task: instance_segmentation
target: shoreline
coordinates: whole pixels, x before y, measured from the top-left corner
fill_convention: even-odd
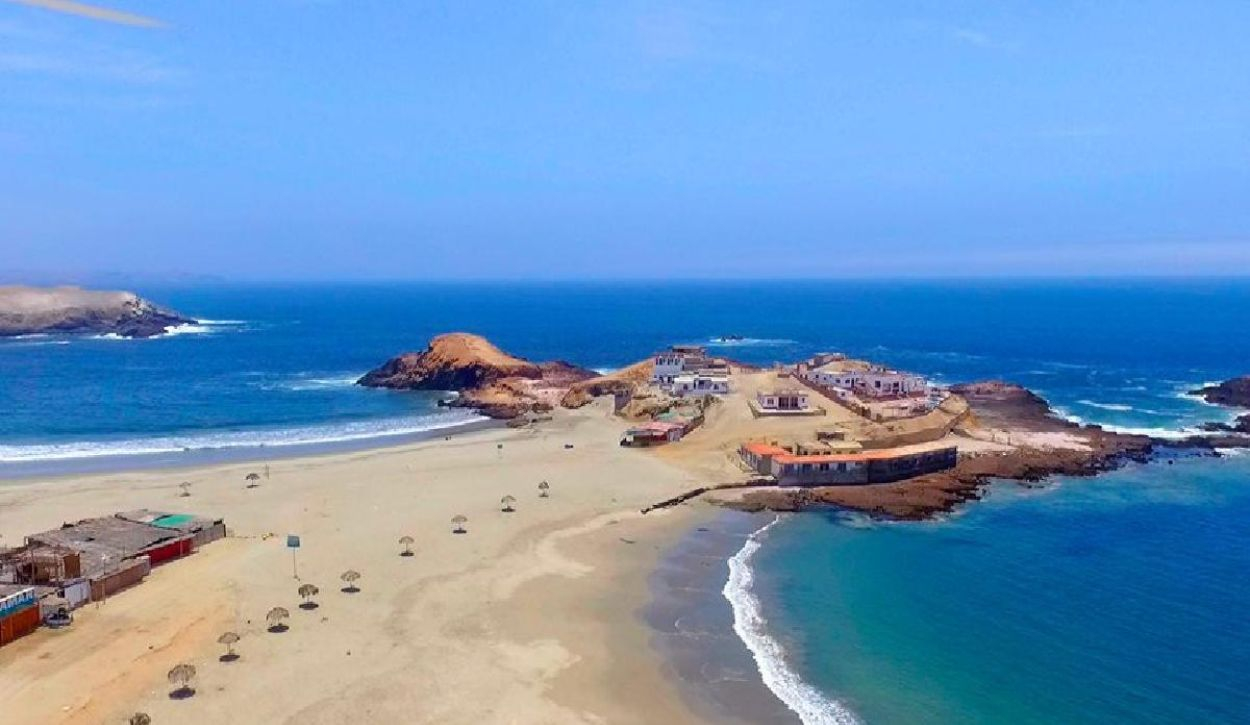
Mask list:
[[[716,722],[741,723],[770,723],[793,725],[801,721],[768,687],[746,641],[736,632],[733,605],[725,592],[732,560],[755,533],[773,517],[722,509],[689,529],[659,558],[649,579],[651,598],[640,614],[651,631],[651,644],[664,659],[666,669],[692,710]]]
[[[279,461],[398,448],[446,437],[506,427],[501,421],[478,417],[415,430],[322,441],[299,442],[286,444],[243,444],[235,446],[206,447],[173,451],[127,453],[0,461],[0,487],[10,482],[52,477],[160,470],[174,471],[235,464]]]
[[[650,630],[638,615],[650,597],[646,583],[666,548],[713,511],[703,503],[642,516],[643,506],[690,485],[688,473],[616,446],[616,425],[599,405],[526,429],[493,427],[451,437],[361,451],[272,459],[272,477],[251,490],[243,486],[246,463],[22,479],[0,488],[0,527],[7,543],[67,521],[141,507],[223,516],[232,534],[187,558],[156,568],[145,582],[82,609],[69,631],[42,629],[0,650],[0,698],[20,721],[77,723],[123,719],[138,709],[161,721],[231,722],[245,706],[257,722],[346,717],[435,722],[482,722],[508,715],[522,721],[631,721],[704,722],[665,675],[666,662],[649,644]],[[300,533],[299,576],[322,587],[316,615],[298,609],[285,533]],[[165,671],[181,661],[197,666],[197,696],[182,702],[166,697]],[[264,612],[275,605],[291,607],[291,630],[279,637],[263,631]],[[240,662],[222,666],[215,638],[225,629],[240,633]],[[333,584],[345,566],[363,572],[362,593],[346,596]],[[469,515],[468,536],[452,536],[447,522],[455,512]],[[403,533],[415,537],[416,557],[398,557],[395,541]],[[501,515],[497,501],[504,492],[518,495],[517,513]],[[550,479],[551,497],[539,500],[533,484]],[[191,480],[190,497],[179,497],[179,479]]]

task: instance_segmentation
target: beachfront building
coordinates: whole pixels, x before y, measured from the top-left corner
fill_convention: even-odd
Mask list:
[[[885,449],[854,452],[825,452],[809,445],[795,445],[783,446],[766,442],[754,442],[741,445],[740,454],[747,465],[756,472],[773,477],[780,486],[817,486],[886,483],[952,468],[957,464],[957,447],[943,444],[924,444]]]
[[[666,388],[672,384],[679,375],[701,372],[727,372],[727,366],[721,361],[708,357],[705,347],[694,345],[673,345],[667,350],[656,355],[654,359],[653,384]]]
[[[226,529],[221,519],[140,510],[80,521],[26,537],[24,546],[0,552],[0,583],[33,587],[40,601],[53,601],[58,608],[72,609],[89,601],[99,601],[112,594],[142,581],[154,566],[188,555],[201,545],[223,537]]]
[[[727,394],[730,390],[728,375],[708,373],[685,373],[674,377],[668,387],[668,392],[677,397],[708,394],[719,395]]]
[[[837,361],[824,366],[810,369],[804,372],[805,379],[814,384],[835,391],[845,391],[868,398],[908,397],[926,394],[928,387],[927,381],[923,376],[880,368],[864,370],[848,369]]]

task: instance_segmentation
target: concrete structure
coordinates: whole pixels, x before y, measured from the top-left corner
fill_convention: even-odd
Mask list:
[[[709,394],[720,395],[727,394],[730,390],[729,380],[727,376],[718,374],[698,373],[684,373],[674,377],[668,387],[668,391],[673,395],[679,397]]]
[[[628,428],[619,444],[623,446],[641,447],[679,441],[686,432],[687,425],[681,422],[652,421]]]
[[[809,396],[806,391],[797,389],[778,389],[780,390],[761,391],[756,394],[756,401],[761,409],[772,411],[804,411],[809,409]]]
[[[730,367],[724,360],[708,357],[705,347],[693,345],[674,345],[667,351],[657,354],[654,359],[654,370],[650,381],[663,389],[668,390],[679,376],[692,374],[727,375]]]
[[[688,373],[704,369],[711,363],[704,347],[692,345],[674,345],[667,350],[655,356],[652,382],[661,386],[666,386],[672,384],[675,378],[684,373]]]
[[[955,446],[939,445],[925,445],[849,453],[816,453],[812,446],[794,445],[785,447],[770,443],[746,443],[739,449],[745,463],[757,472],[772,476],[779,485],[796,486],[817,486],[886,483],[953,468],[957,462],[957,450]]]
[[[836,391],[844,390],[866,398],[883,398],[925,395],[929,386],[923,376],[880,368],[865,370],[846,369],[841,363],[834,362],[822,367],[806,370],[803,374],[806,380],[816,385]]]

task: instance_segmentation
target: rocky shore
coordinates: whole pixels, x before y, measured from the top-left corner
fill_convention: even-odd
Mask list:
[[[955,469],[889,484],[807,488],[759,488],[724,502],[729,507],[751,511],[796,511],[825,507],[839,507],[890,519],[921,520],[948,512],[966,501],[977,499],[992,480],[1011,480],[1030,484],[1054,475],[1090,476],[1114,469],[1132,461],[1147,462],[1166,450],[1188,449],[1213,455],[1215,446],[1250,446],[1250,439],[1242,437],[1195,438],[1184,441],[1161,440],[1145,436],[1109,432],[1096,425],[1081,426],[1058,417],[1044,398],[1018,385],[996,381],[955,386],[952,390],[969,401],[976,422],[961,432],[973,436],[987,433],[1006,444],[999,449],[962,455]],[[1035,442],[1039,434],[1061,434],[1064,438],[1063,446]]]
[[[1191,394],[1199,396],[1208,403],[1236,409],[1250,410],[1250,376],[1242,376],[1191,391]],[[1250,411],[1238,416],[1233,423],[1208,423],[1204,427],[1208,432],[1250,434]]]
[[[169,328],[196,321],[155,305],[131,292],[86,290],[76,287],[43,288],[20,286],[0,287],[0,337],[40,334],[111,334],[131,338],[147,338],[166,333]]]

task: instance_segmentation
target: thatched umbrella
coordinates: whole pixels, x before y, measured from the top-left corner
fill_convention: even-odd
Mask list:
[[[196,668],[192,665],[184,663],[177,665],[170,670],[167,675],[168,681],[176,688],[170,693],[170,697],[174,699],[184,699],[195,694],[195,690],[190,685],[196,675]]]
[[[301,609],[310,610],[315,609],[319,606],[311,599],[319,593],[319,588],[311,583],[304,583],[298,589],[298,594],[304,601],[299,605]]]
[[[247,488],[254,488],[258,486],[258,482],[260,479],[260,475],[254,472],[246,474],[245,480],[247,481]]]
[[[403,549],[400,555],[405,557],[409,557],[413,556],[412,546],[415,540],[411,536],[405,535],[400,538],[398,542],[403,548]]]
[[[178,494],[182,497],[188,497],[191,495],[190,492],[191,483],[186,481],[179,483],[179,487],[182,493]]]
[[[285,632],[288,628],[284,621],[289,618],[289,611],[282,607],[275,607],[268,612],[266,616],[266,620],[268,624],[268,631],[276,633]]]
[[[238,656],[234,650],[234,645],[240,640],[240,636],[236,633],[232,631],[228,631],[221,634],[217,640],[218,644],[225,645],[227,652],[218,659],[223,662],[231,662],[237,660]]]
[[[515,511],[516,498],[510,495],[506,495],[501,498],[500,504],[502,512],[510,513]]]
[[[361,577],[360,573],[353,570],[346,570],[339,578],[348,585],[340,590],[346,593],[355,593],[360,591],[355,582]]]
[[[453,517],[451,521],[454,527],[453,529],[453,533],[462,534],[467,532],[465,525],[468,521],[467,517],[462,514],[458,514]]]
[[[550,484],[545,480],[538,483],[539,496],[545,498],[549,496]]]

